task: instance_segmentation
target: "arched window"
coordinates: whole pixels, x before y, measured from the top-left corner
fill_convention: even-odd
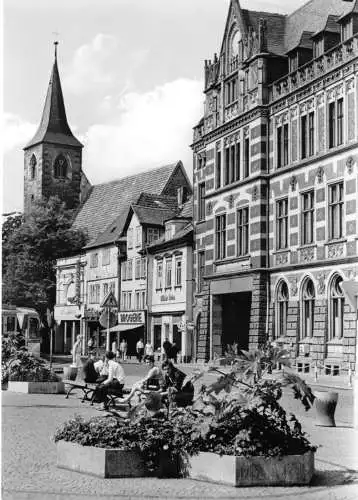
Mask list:
[[[314,285],[311,279],[307,279],[304,284],[302,291],[302,312],[301,335],[301,339],[312,336],[313,330],[314,320],[315,292]]]
[[[56,159],[55,161],[54,168],[54,174],[55,178],[66,178],[67,176],[68,168],[68,164],[67,160],[64,155],[60,154]]]
[[[36,167],[37,163],[35,155],[34,154],[31,156],[30,163],[30,176],[31,180],[35,179],[36,175]]]
[[[344,294],[341,288],[341,284],[343,280],[341,276],[335,275],[332,280],[329,291],[329,305],[330,315],[329,336],[329,340],[336,338],[337,339],[343,336],[344,303]]]
[[[285,281],[281,281],[277,288],[276,301],[276,318],[275,325],[276,323],[275,334],[275,338],[286,336],[287,332],[287,324],[288,304],[289,294],[287,285]]]

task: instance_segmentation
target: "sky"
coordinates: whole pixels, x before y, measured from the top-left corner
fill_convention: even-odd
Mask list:
[[[23,209],[23,147],[32,137],[40,121],[54,56],[53,40],[58,39],[58,62],[68,121],[74,134],[83,144],[83,169],[92,184],[102,183],[155,167],[182,160],[190,178],[192,174],[192,128],[203,115],[203,74],[204,60],[213,58],[214,52],[219,52],[230,0],[3,0],[3,184],[2,188],[4,213]],[[240,0],[242,8],[288,13],[301,6],[306,0]]]

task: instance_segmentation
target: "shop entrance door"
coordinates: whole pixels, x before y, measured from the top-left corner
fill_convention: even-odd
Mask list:
[[[223,327],[222,344],[223,350],[226,351],[228,346],[236,346],[237,352],[241,349],[248,350],[249,340],[250,317],[251,309],[251,292],[239,292],[241,293],[228,294],[222,295],[222,323]]]

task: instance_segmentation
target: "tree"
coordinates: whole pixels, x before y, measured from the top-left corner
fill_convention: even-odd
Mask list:
[[[2,227],[2,244],[4,245],[9,239],[9,238],[14,231],[15,230],[19,227],[20,227],[23,222],[23,216],[22,214],[12,215],[13,213],[11,214],[6,214],[7,216],[6,220],[3,222]]]
[[[34,307],[39,313],[43,320],[46,316],[46,307],[52,309],[56,301],[56,259],[69,256],[78,253],[86,242],[87,238],[84,232],[72,227],[74,212],[65,208],[65,204],[55,197],[49,199],[35,202],[31,211],[24,219],[22,224],[7,233],[7,237],[3,243],[3,302],[16,304],[18,306]]]

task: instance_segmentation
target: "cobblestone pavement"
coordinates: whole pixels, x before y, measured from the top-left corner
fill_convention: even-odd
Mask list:
[[[351,391],[340,391],[337,413],[337,428],[323,428],[314,426],[314,411],[304,412],[297,401],[293,401],[286,393],[283,400],[284,407],[298,415],[313,443],[319,446],[316,456],[316,474],[310,487],[275,487],[237,488],[184,479],[176,480],[159,480],[154,478],[124,479],[103,479],[56,468],[56,447],[51,438],[57,427],[75,414],[87,417],[100,414],[88,405],[81,403],[77,397],[71,397],[67,400],[61,395],[28,395],[11,393],[2,391],[2,499],[7,500],[44,500],[84,498],[108,499],[117,498],[169,499],[185,498],[208,499],[214,498],[271,499],[293,499],[300,495],[305,499],[316,500],[356,500],[358,496],[358,450],[357,441],[358,433],[351,428],[351,404]],[[126,370],[131,381],[141,374],[144,366]]]

